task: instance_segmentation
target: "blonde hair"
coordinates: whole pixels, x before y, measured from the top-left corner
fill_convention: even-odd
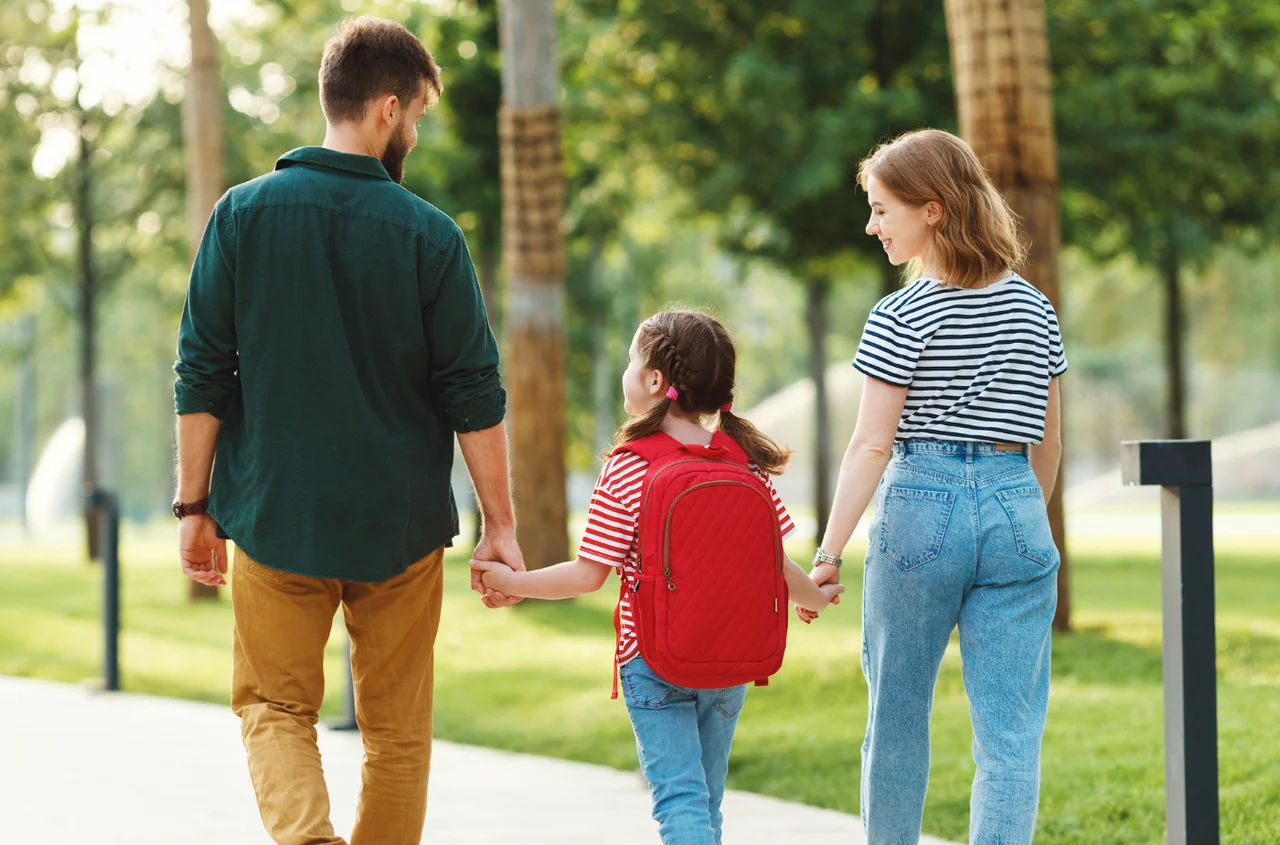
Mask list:
[[[790,460],[791,452],[760,431],[746,419],[726,409],[734,399],[736,367],[736,350],[731,336],[717,319],[700,311],[672,309],[659,312],[642,323],[638,331],[638,349],[646,368],[660,370],[679,397],[674,400],[664,396],[647,413],[631,418],[616,433],[614,443],[605,453],[606,458],[624,444],[659,431],[668,412],[674,407],[688,414],[704,415],[719,414],[718,428],[737,442],[753,463],[766,473],[779,475]]]
[[[1023,264],[1027,247],[1020,241],[1016,218],[968,143],[946,131],[926,129],[906,133],[874,149],[859,165],[858,182],[865,192],[871,174],[902,202],[917,208],[933,200],[941,205],[943,214],[933,229],[929,265],[945,283],[963,288],[976,288]],[[913,258],[907,270],[911,282],[923,277],[924,262]]]

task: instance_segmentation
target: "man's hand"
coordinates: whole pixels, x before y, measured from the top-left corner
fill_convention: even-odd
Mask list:
[[[521,552],[513,532],[490,533],[486,532],[472,554],[472,558],[478,561],[497,561],[505,564],[514,571],[525,571],[526,569]],[[522,600],[520,597],[509,597],[502,593],[488,589],[483,585],[481,569],[471,568],[471,589],[479,593],[486,607],[493,608],[510,606]]]
[[[217,526],[213,518],[206,514],[186,516],[181,520],[179,534],[179,553],[183,572],[193,580],[206,585],[219,586],[226,584],[225,575],[228,563],[226,541],[217,537]]]
[[[473,575],[478,572],[481,576],[486,595],[510,596],[518,591],[511,587],[508,576],[512,575],[514,571],[505,564],[500,562],[473,559],[468,563],[472,569]]]
[[[818,563],[811,572],[810,577],[816,585],[821,586],[828,584],[839,584],[840,569],[832,564]],[[819,613],[796,606],[797,617],[808,624],[818,617]],[[838,604],[840,600],[839,594],[831,595],[831,604]]]

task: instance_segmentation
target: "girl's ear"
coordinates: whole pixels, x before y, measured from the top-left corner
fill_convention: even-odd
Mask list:
[[[646,379],[646,386],[647,390],[651,396],[657,396],[665,391],[665,378],[661,371],[657,369],[650,370]]]
[[[931,200],[925,204],[925,219],[928,226],[935,226],[940,222],[943,216],[943,209],[942,204],[935,200]]]

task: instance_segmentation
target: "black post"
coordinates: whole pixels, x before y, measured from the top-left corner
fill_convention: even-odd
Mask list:
[[[1220,839],[1216,705],[1212,467],[1210,441],[1174,440],[1121,443],[1121,471],[1123,484],[1162,486],[1162,598],[1167,844],[1172,845],[1218,845]]]
[[[115,492],[95,488],[86,505],[92,509],[101,509],[104,515],[98,524],[102,536],[98,537],[104,577],[103,606],[104,648],[102,688],[107,691],[118,691],[120,687],[119,660],[120,602],[119,552],[119,502]]]
[[[348,632],[345,642],[346,667],[343,706],[343,713],[341,717],[326,724],[331,730],[342,731],[359,730],[355,712],[355,702],[351,658],[351,640]]]

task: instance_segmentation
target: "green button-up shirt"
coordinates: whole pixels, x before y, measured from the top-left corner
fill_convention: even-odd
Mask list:
[[[498,371],[498,355],[464,237],[448,216],[392,181],[378,159],[307,146],[282,156],[273,172],[232,189],[216,204],[194,263],[179,333],[175,401],[177,414],[208,412],[221,419],[210,498],[210,513],[245,554],[268,567],[305,575],[369,582],[386,580],[457,536],[458,522],[450,485],[454,433],[489,428],[504,420],[505,398]]]

